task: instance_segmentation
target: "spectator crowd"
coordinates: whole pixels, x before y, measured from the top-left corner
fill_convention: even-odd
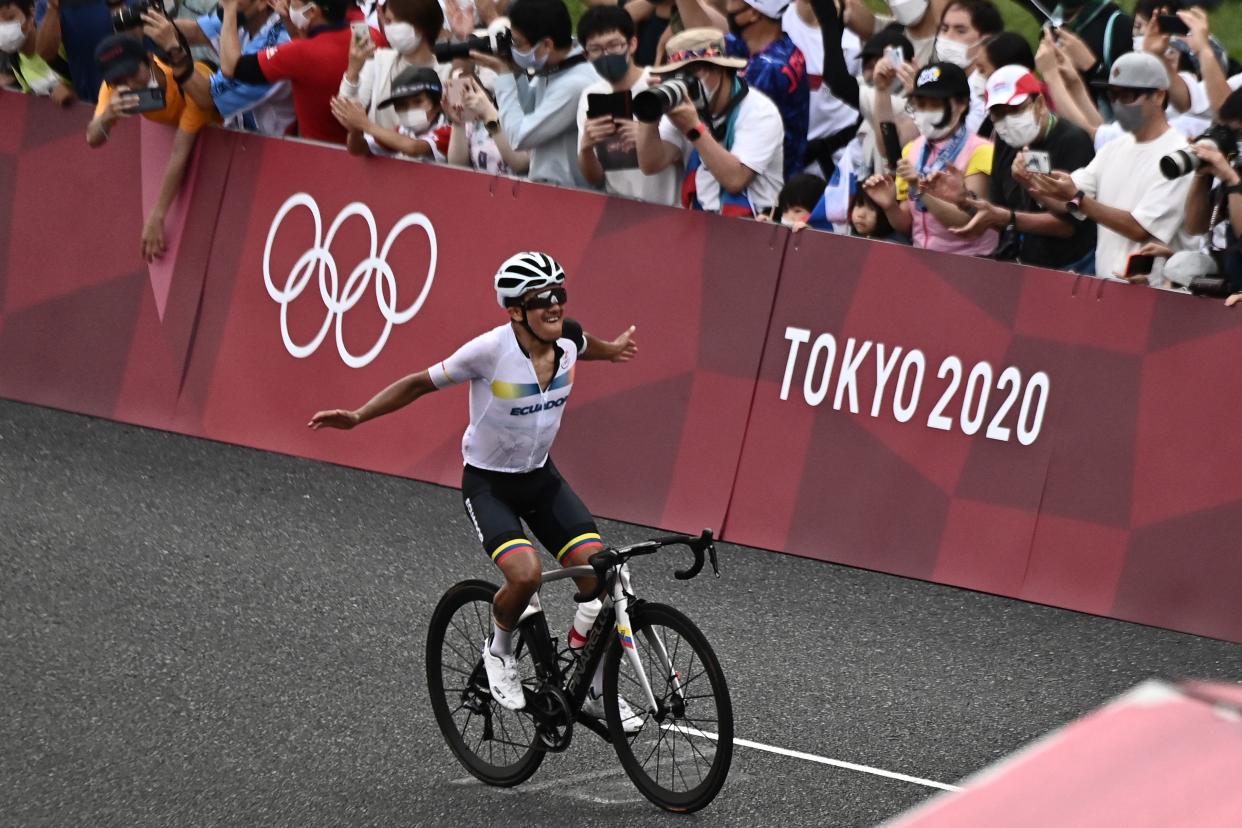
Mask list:
[[[180,186],[198,132],[208,124],[343,145],[352,153],[449,164],[673,206],[1169,288],[1242,299],[1242,68],[1211,33],[1207,0],[1137,0],[1132,15],[1108,0],[1064,0],[1055,8],[1023,2],[1042,27],[1037,45],[1009,30],[993,0],[888,0],[889,14],[877,14],[862,0],[607,0],[590,0],[576,27],[562,0],[291,0],[0,0],[0,83],[15,91],[95,104],[85,140],[101,147],[118,121],[138,115],[177,130],[162,187],[141,234],[148,260],[164,252],[163,218]]]

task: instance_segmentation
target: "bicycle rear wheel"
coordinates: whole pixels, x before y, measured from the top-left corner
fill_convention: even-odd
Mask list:
[[[692,812],[707,806],[721,790],[730,767],[733,743],[733,713],[722,667],[705,637],[688,617],[670,606],[643,603],[631,612],[632,634],[646,676],[660,709],[654,716],[648,710],[638,677],[619,640],[610,647],[604,672],[604,704],[609,731],[620,762],[640,792],[659,807],[676,812]],[[617,698],[624,698],[643,724],[636,733],[624,733]]]
[[[464,581],[447,590],[433,613],[428,632],[426,657],[427,683],[436,720],[447,743],[462,765],[474,776],[487,784],[506,787],[517,785],[533,775],[544,758],[544,752],[535,748],[536,736],[534,725],[528,713],[508,710],[491,698],[480,651],[492,628],[492,598],[498,587],[485,581]],[[529,648],[521,641],[521,631],[514,631],[514,649],[524,686],[533,687],[535,683]]]

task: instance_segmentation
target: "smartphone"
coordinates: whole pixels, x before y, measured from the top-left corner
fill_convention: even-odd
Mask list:
[[[1152,271],[1156,257],[1152,255],[1147,255],[1131,254],[1128,259],[1124,275],[1128,277],[1132,276],[1149,275]]]
[[[630,120],[632,116],[632,94],[628,89],[622,92],[606,93],[589,93],[587,97],[588,104],[587,113],[587,119],[611,116],[619,120]]]
[[[1047,174],[1051,173],[1052,169],[1049,153],[1045,151],[1035,150],[1026,150],[1026,165],[1028,171]]]
[[[890,46],[885,48],[884,55],[895,68],[902,66],[905,61],[903,51],[900,46]]]
[[[894,173],[901,158],[902,147],[895,122],[884,121],[879,123],[881,134],[883,152],[888,162],[890,172]]]
[[[1188,26],[1181,18],[1176,15],[1170,14],[1160,14],[1156,18],[1161,34],[1176,35],[1188,35],[1190,31]]]
[[[461,108],[464,104],[464,97],[466,93],[471,87],[471,79],[468,75],[449,78],[445,84],[444,93],[444,106],[450,108]]]
[[[350,23],[350,27],[353,40],[359,43],[363,43],[371,40],[370,28],[368,23],[364,20],[359,21],[354,21]]]
[[[127,91],[123,94],[136,96],[139,100],[138,105],[129,111],[135,113],[142,113],[163,110],[166,106],[166,102],[164,90],[158,87]]]

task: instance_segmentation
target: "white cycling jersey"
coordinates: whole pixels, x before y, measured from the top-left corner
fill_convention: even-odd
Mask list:
[[[430,378],[438,389],[466,381],[470,382],[470,421],[462,440],[463,459],[472,466],[493,471],[519,473],[543,467],[560,424],[563,408],[571,390],[577,357],[585,350],[586,341],[581,325],[565,317],[561,336],[555,344],[557,363],[553,378],[546,388],[541,388],[531,359],[521,346],[510,324],[504,324],[469,341],[448,358],[429,369]]]

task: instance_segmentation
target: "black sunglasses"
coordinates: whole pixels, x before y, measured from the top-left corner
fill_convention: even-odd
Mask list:
[[[552,307],[559,304],[563,305],[567,300],[567,290],[563,287],[555,287],[540,292],[531,297],[523,302],[523,308],[527,310],[534,310]]]

